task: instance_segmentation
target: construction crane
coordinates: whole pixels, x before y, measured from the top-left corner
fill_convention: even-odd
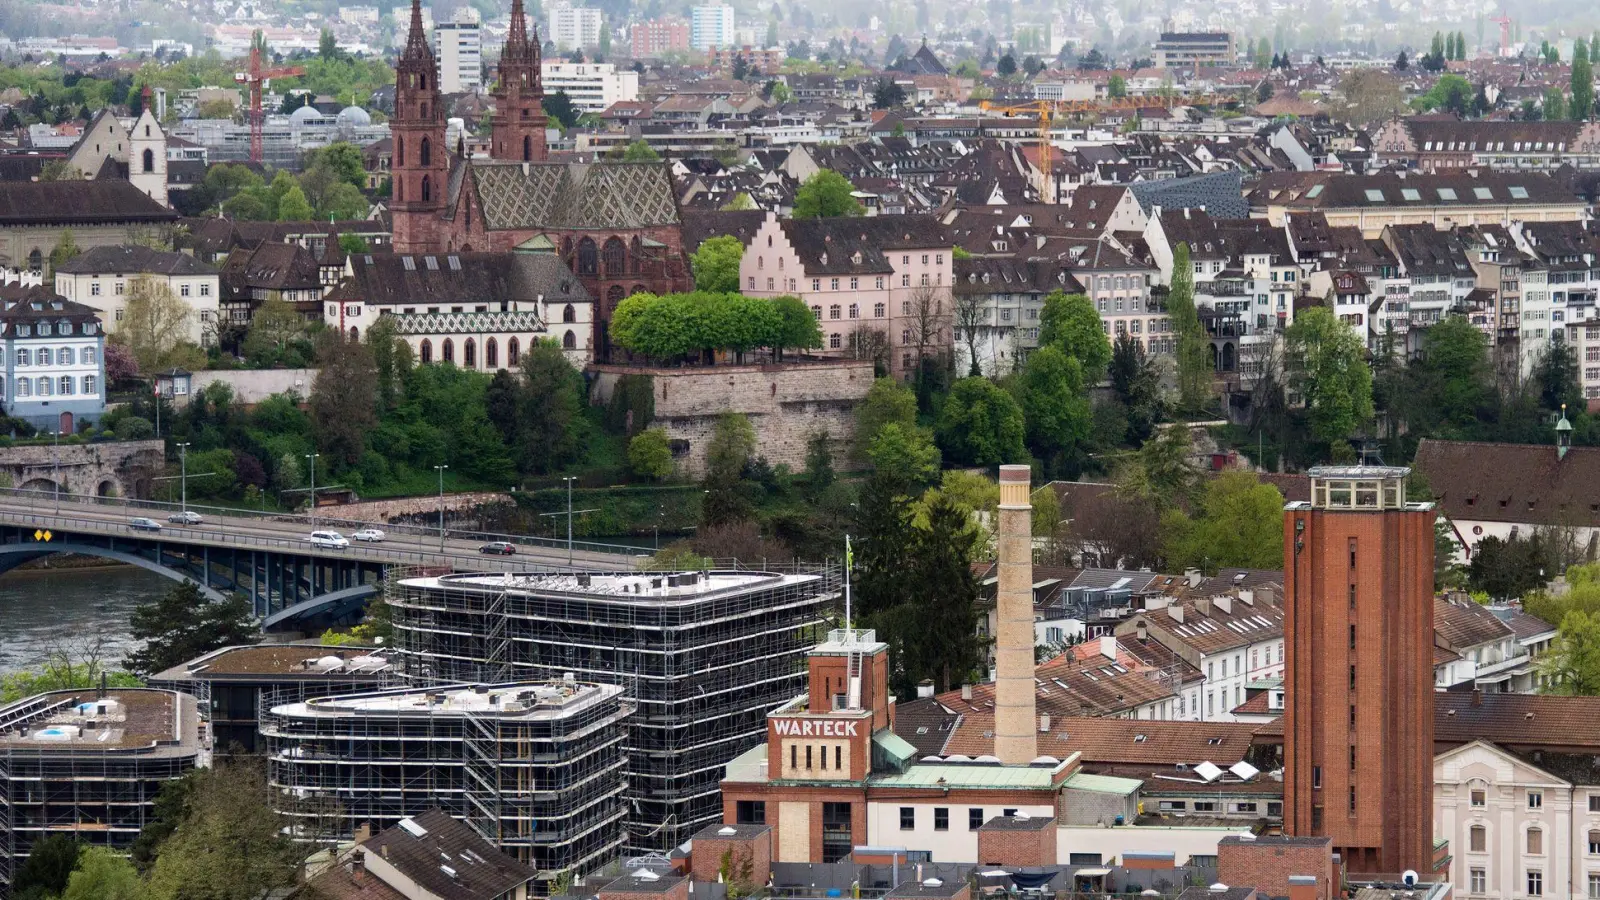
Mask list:
[[[262,68],[261,47],[253,44],[250,54],[248,71],[234,73],[235,82],[246,86],[248,101],[246,112],[250,129],[250,160],[257,163],[263,162],[264,153],[264,131],[265,113],[262,106],[263,85],[273,78],[304,75],[304,68],[297,66]]]
[[[1014,104],[1003,104],[990,101],[981,101],[980,109],[1012,118],[1022,116],[1037,119],[1039,168],[1043,181],[1041,197],[1048,197],[1050,193],[1053,149],[1049,134],[1053,118],[1058,114],[1073,114],[1181,106],[1213,106],[1239,102],[1239,96],[1212,94],[1184,96],[1175,94],[1084,100],[1037,100]]]
[[[1510,55],[1512,27],[1513,20],[1507,16],[1504,10],[1497,16],[1487,20],[1499,25],[1500,39],[1500,47],[1499,56],[1505,57]]]

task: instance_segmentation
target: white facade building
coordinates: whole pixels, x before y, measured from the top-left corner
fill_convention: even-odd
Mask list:
[[[597,46],[603,25],[601,11],[597,9],[567,6],[558,6],[549,9],[549,32],[546,38],[555,43],[559,50],[569,50]]]
[[[722,5],[693,7],[691,15],[691,32],[690,37],[691,47],[696,50],[705,50],[734,46],[736,42],[734,9],[730,6]]]
[[[483,85],[482,32],[481,19],[477,10],[468,5],[457,9],[451,20],[438,23],[434,30],[434,52],[439,66],[439,87],[443,93],[459,93],[473,90]]]
[[[137,280],[146,279],[168,290],[190,310],[187,325],[188,339],[201,347],[215,342],[219,320],[220,278],[218,270],[188,254],[155,250],[138,246],[110,246],[93,248],[56,267],[54,290],[63,297],[89,306],[98,310],[107,333],[115,333],[125,320],[128,300]]]
[[[583,63],[543,62],[542,67],[542,82],[547,95],[563,90],[577,108],[585,112],[602,112],[616,102],[637,100],[639,92],[638,73],[631,70],[620,70],[612,63]]]

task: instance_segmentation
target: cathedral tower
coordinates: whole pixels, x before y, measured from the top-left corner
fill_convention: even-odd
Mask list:
[[[493,103],[491,156],[495,159],[521,162],[546,160],[547,156],[545,132],[547,120],[542,107],[543,95],[537,28],[530,40],[522,0],[513,0],[508,36],[498,65],[498,82],[493,93]]]
[[[449,166],[445,143],[445,112],[441,107],[436,62],[422,24],[420,0],[412,0],[410,29],[405,47],[396,67],[396,106],[390,125],[393,140],[391,209],[393,213],[394,250],[398,253],[430,252],[436,249],[440,210],[444,209]]]

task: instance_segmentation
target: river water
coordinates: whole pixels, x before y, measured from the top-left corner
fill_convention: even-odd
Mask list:
[[[78,652],[85,645],[99,640],[104,659],[116,668],[125,654],[139,645],[129,634],[129,616],[136,605],[155,599],[172,587],[172,581],[130,565],[106,568],[14,571],[0,577],[0,675],[39,666],[55,647],[66,646]]]

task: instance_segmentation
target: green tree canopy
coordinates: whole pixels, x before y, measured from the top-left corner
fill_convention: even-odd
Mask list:
[[[1196,567],[1212,573],[1223,567],[1277,569],[1283,566],[1283,497],[1274,486],[1261,483],[1252,472],[1230,471],[1211,479],[1205,484],[1198,507],[1198,515],[1192,518],[1180,508],[1171,509],[1162,517],[1163,545],[1168,567],[1175,572]]]
[[[900,381],[890,377],[883,377],[875,380],[866,396],[856,408],[855,455],[858,460],[866,460],[868,450],[881,428],[892,423],[899,424],[905,431],[917,428],[917,399],[915,393]]]
[[[1040,346],[1054,346],[1079,363],[1085,383],[1090,385],[1098,383],[1104,378],[1112,353],[1111,346],[1103,327],[1101,318],[1090,300],[1082,294],[1067,294],[1059,289],[1046,296],[1040,319]]]
[[[1175,249],[1170,291],[1166,303],[1172,329],[1177,333],[1176,348],[1176,364],[1180,407],[1190,415],[1202,412],[1212,399],[1212,370],[1208,338],[1199,318],[1194,299],[1194,272],[1188,245],[1181,242]]]
[[[1365,362],[1365,342],[1355,331],[1335,318],[1331,310],[1325,307],[1314,307],[1301,312],[1286,333],[1287,361],[1290,385],[1302,398],[1305,404],[1312,437],[1323,442],[1346,440],[1373,415],[1371,367]]]
[[[1558,636],[1551,651],[1539,659],[1539,672],[1547,681],[1545,692],[1570,696],[1600,696],[1600,614],[1587,613],[1581,610],[1571,610],[1562,617],[1558,630]]]
[[[801,185],[796,194],[792,217],[796,219],[856,216],[864,214],[864,208],[853,195],[855,188],[844,176],[831,170],[824,169],[812,175]]]
[[[949,459],[957,465],[988,466],[1025,461],[1027,454],[1024,444],[1025,427],[1022,410],[1010,394],[983,377],[968,377],[957,381],[946,398],[936,426],[936,435],[940,447]]]
[[[256,631],[248,601],[238,596],[219,602],[208,601],[193,582],[186,581],[175,586],[154,601],[136,606],[130,617],[130,635],[145,645],[128,656],[126,665],[135,673],[149,675],[172,667],[224,646],[253,643]]]
[[[740,290],[740,264],[744,250],[743,242],[737,237],[730,235],[721,235],[706,239],[692,255],[691,262],[697,291],[713,293],[734,293]]]
[[[673,473],[673,461],[669,438],[665,430],[659,427],[652,427],[642,431],[629,442],[627,454],[630,467],[635,475],[657,481],[663,480]]]
[[[623,300],[614,312],[609,335],[619,346],[647,356],[664,360],[708,354],[722,349],[742,354],[759,347],[819,346],[820,332],[813,321],[809,327],[792,315],[785,316],[774,299],[747,297],[739,294],[698,291],[686,294],[655,295],[641,292]]]
[[[1069,356],[1054,343],[1043,345],[1029,354],[1018,382],[1018,394],[1025,420],[1027,447],[1040,459],[1052,463],[1079,450],[1090,434],[1092,418],[1079,360]]]
[[[921,486],[930,483],[937,477],[940,464],[940,452],[926,429],[891,420],[874,432],[866,451],[876,475],[899,484]]]

